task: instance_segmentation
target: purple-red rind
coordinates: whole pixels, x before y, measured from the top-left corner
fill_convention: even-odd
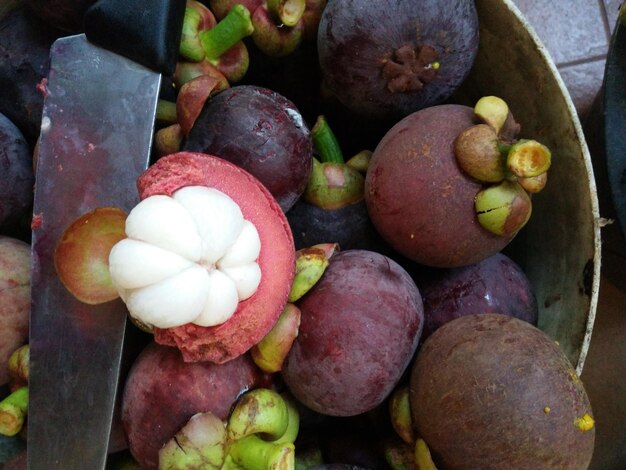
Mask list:
[[[222,91],[208,100],[183,144],[182,150],[211,154],[229,161],[244,169],[258,179],[276,199],[284,212],[290,209],[304,191],[312,168],[312,157],[313,144],[308,127],[294,103],[283,96],[267,88],[253,85],[240,85]]]
[[[234,315],[224,323],[210,327],[202,327],[192,323],[173,328],[153,330],[157,343],[178,347],[186,361],[209,361],[219,363],[227,362],[246,352],[271,330],[287,302],[295,271],[295,250],[292,234],[285,216],[275,199],[257,179],[232,163],[215,156],[200,153],[178,152],[161,158],[140,176],[137,183],[141,200],[156,194],[171,195],[181,187],[201,185],[217,189],[232,198],[240,207],[244,217],[255,225],[261,240],[261,249],[258,261],[262,274],[258,289],[252,297],[240,303]]]
[[[216,364],[208,362],[187,363],[182,358],[179,351],[173,348],[150,343],[139,355],[130,369],[124,388],[121,415],[122,423],[128,439],[129,449],[142,468],[158,469],[158,450],[181,429],[193,415],[199,412],[211,412],[221,419],[226,420],[234,403],[240,395],[249,389],[266,385],[268,378],[254,364],[247,354],[224,364]]]
[[[409,274],[394,261],[381,254],[365,250],[346,250],[334,254],[321,279],[297,304],[301,311],[301,322],[298,335],[283,365],[282,374],[284,381],[296,399],[316,412],[333,416],[354,416],[371,410],[382,403],[398,382],[414,354],[423,328],[423,308],[421,296]]]
[[[475,196],[483,186],[465,174],[458,165],[454,153],[454,141],[460,132],[476,123],[472,108],[463,105],[445,104],[420,110],[404,118],[391,128],[381,140],[373,153],[366,177],[364,195],[370,218],[379,233],[394,249],[407,258],[421,264],[433,267],[456,267],[476,263],[502,250],[516,235],[500,236],[490,233],[480,225],[474,207]]]

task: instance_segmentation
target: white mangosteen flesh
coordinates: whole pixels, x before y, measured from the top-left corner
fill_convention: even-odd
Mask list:
[[[177,190],[172,196],[156,195],[144,199],[129,213],[125,226],[126,238],[114,245],[109,256],[109,266],[111,277],[131,316],[143,323],[157,328],[170,328],[190,323],[202,326],[214,326],[225,322],[234,314],[240,301],[248,299],[257,291],[261,278],[261,270],[257,262],[261,247],[258,231],[250,221],[245,220],[237,203],[221,191],[203,186],[189,186]]]

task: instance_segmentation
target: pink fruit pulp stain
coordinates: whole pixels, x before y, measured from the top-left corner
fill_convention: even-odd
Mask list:
[[[331,187],[341,188],[345,186],[346,182],[345,176],[341,167],[334,165],[326,165],[323,170],[325,176],[328,182],[328,185]]]
[[[41,93],[44,98],[48,96],[47,80],[48,79],[44,77],[36,86],[36,89]]]
[[[34,215],[31,222],[31,230],[35,230],[41,228],[41,227],[43,223],[43,215],[44,214],[40,213]]]

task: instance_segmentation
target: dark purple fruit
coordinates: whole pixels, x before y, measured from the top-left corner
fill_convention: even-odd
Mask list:
[[[20,130],[4,115],[0,112],[0,179],[1,183],[0,188],[0,233],[15,232],[15,226],[32,215],[33,191],[34,180],[32,154],[28,144]]]
[[[4,462],[3,470],[27,470],[27,453],[25,449],[15,454],[14,454]],[[17,438],[13,438],[11,442],[17,442],[20,440]]]
[[[353,249],[365,249],[380,252],[384,243],[374,228],[367,213],[367,209],[363,200],[353,204],[337,209],[323,209],[308,203],[301,199],[288,211],[287,216],[293,235],[296,249],[306,248],[321,243],[338,243],[342,250]]]
[[[320,413],[335,416],[352,416],[372,410],[386,398],[400,379],[414,353],[421,334],[423,319],[422,301],[418,289],[407,272],[391,259],[377,253],[364,250],[349,250],[335,254],[320,281],[298,303],[301,313],[301,323],[298,335],[283,366],[282,374],[285,382],[295,397],[306,406]]]
[[[498,253],[478,263],[464,267],[441,270],[435,273],[427,280],[418,284],[424,303],[424,328],[422,336],[422,342],[442,325],[461,316],[482,313],[498,313],[513,316],[536,326],[538,314],[537,303],[530,282],[520,267],[504,254]]]
[[[83,30],[83,16],[88,7],[97,1],[95,0],[25,0],[24,3],[30,7],[34,13],[42,19],[46,23],[57,28],[70,33],[75,33]]]
[[[128,438],[130,451],[143,468],[157,469],[159,449],[196,413],[210,411],[221,419],[226,419],[234,402],[245,391],[261,384],[265,385],[265,377],[246,354],[221,365],[205,362],[188,363],[183,361],[182,357],[177,349],[150,343],[140,354],[132,366],[125,384],[122,408],[122,421]]]
[[[46,25],[25,8],[17,8],[6,15],[0,23],[0,78],[0,113],[4,114],[23,132],[32,148],[39,135],[44,96],[42,92],[38,87],[39,83],[47,76],[50,46],[60,33]]]
[[[351,465],[372,470],[385,470],[389,468],[385,459],[383,441],[376,425],[368,413],[348,418],[332,418],[323,429],[319,430],[321,444],[320,445],[324,461]]]
[[[441,103],[453,93],[466,77],[474,61],[478,47],[478,18],[473,0],[452,0],[444,2],[437,0],[334,0],[327,5],[322,15],[318,33],[319,57],[324,79],[329,88],[345,106],[360,114],[375,118],[401,117],[419,109]]]
[[[304,191],[312,168],[312,143],[309,130],[300,113],[293,103],[281,95],[267,88],[249,85],[241,85],[222,91],[208,100],[183,144],[183,150],[211,154],[227,160],[246,170],[262,182],[277,200],[285,212],[292,206]]]

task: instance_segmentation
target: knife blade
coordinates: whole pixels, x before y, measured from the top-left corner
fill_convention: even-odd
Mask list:
[[[51,49],[38,152],[33,212],[30,340],[30,355],[28,445],[28,469],[51,469],[104,468],[118,386],[124,336],[128,327],[126,306],[119,299],[99,305],[87,305],[74,298],[60,282],[54,266],[54,251],[63,231],[78,217],[98,207],[113,206],[128,211],[138,202],[136,179],[149,163],[161,74],[121,54],[93,44],[82,34],[58,39]],[[127,10],[117,9],[127,16],[139,4],[148,9],[161,2],[124,0]],[[167,13],[174,25],[182,25],[183,0]]]

